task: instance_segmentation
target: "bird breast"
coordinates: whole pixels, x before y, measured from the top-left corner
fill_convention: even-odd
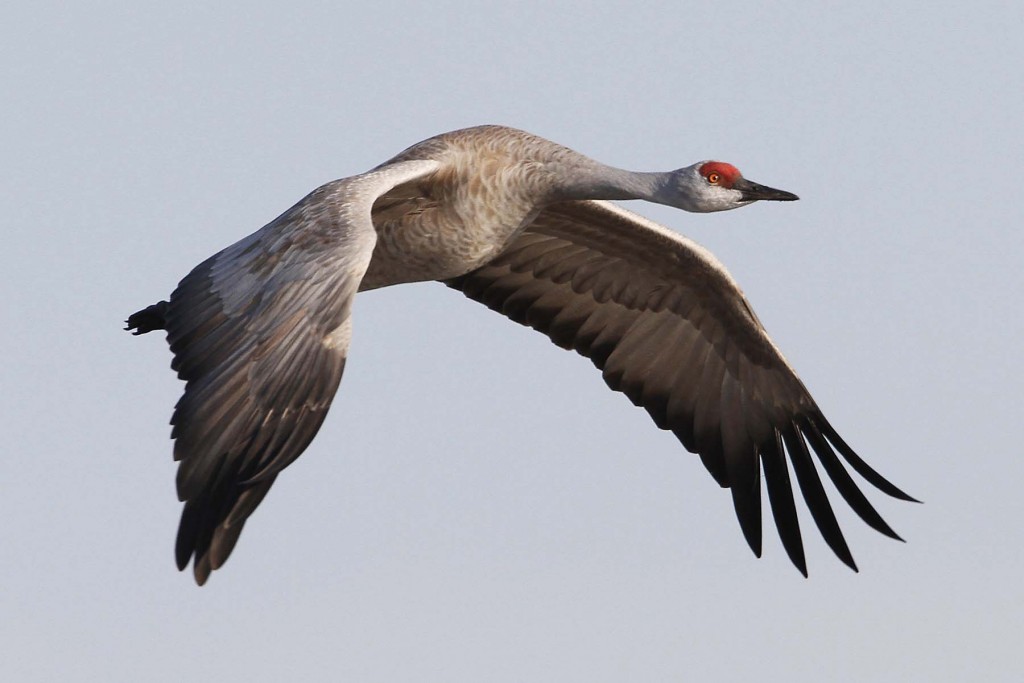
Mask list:
[[[542,194],[536,191],[528,178],[533,172],[523,164],[509,164],[507,159],[477,160],[472,168],[462,168],[452,162],[429,179],[400,186],[380,198],[373,206],[373,220],[378,242],[360,289],[364,290],[408,282],[442,280],[460,276],[493,260],[533,219],[542,207]]]

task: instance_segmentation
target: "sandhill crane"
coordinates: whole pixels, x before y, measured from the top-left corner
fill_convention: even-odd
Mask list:
[[[761,556],[761,468],[781,542],[795,566],[808,575],[786,455],[812,516],[828,545],[845,564],[857,570],[810,455],[812,450],[842,496],[867,524],[889,537],[900,539],[863,495],[835,452],[872,485],[898,499],[913,500],[865,463],[838,435],[769,337],[734,280],[708,251],[674,232],[604,200],[642,199],[694,212],[726,211],[760,200],[791,201],[797,196],[746,180],[733,165],[707,160],[671,172],[639,173],[610,167],[542,138],[502,126],[482,126],[443,134],[420,142],[369,172],[324,184],[260,230],[202,262],[183,279],[168,299],[129,316],[127,328],[137,334],[165,328],[176,372],[187,384],[172,417],[178,495],[184,504],[175,548],[179,570],[192,563],[198,585],[227,560],[244,525],[282,471],[307,448],[323,421],[341,379],[351,335],[351,305],[356,292],[407,282],[437,280],[594,361],[609,386],[648,411],[658,427],[672,431],[687,449],[698,454],[717,483],[730,489],[742,532],[755,555]]]

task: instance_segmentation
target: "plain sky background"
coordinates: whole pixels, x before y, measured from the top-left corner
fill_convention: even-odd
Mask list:
[[[1021,304],[1024,257],[1021,198],[1024,6],[1019,2],[818,3],[437,3],[17,3],[0,10],[0,163],[3,475],[0,484],[0,678],[7,681],[337,680],[376,681],[1021,680],[1024,603]],[[482,122],[512,124],[626,169],[666,170],[711,157],[733,162],[754,180],[798,193],[802,201],[705,216],[631,202],[639,211],[704,243],[726,264],[833,424],[868,461],[925,505],[868,494],[907,543],[892,542],[869,529],[838,499],[835,507],[862,572],[854,574],[833,557],[803,514],[810,579],[794,570],[769,526],[762,560],[753,559],[735,521],[730,499],[692,455],[604,383],[589,362],[435,283],[409,285],[359,296],[347,375],[323,431],[254,515],[229,563],[201,589],[172,566],[178,511],[167,421],[181,390],[161,335],[133,338],[120,330],[127,314],[164,297],[198,261],[264,224],[323,181],[361,172],[429,135]]]

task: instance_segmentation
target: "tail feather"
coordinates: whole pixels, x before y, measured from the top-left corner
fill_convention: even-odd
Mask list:
[[[168,301],[161,301],[152,305],[129,316],[126,322],[125,331],[132,331],[132,335],[141,335],[156,330],[161,330],[166,329],[166,313],[168,305]]]

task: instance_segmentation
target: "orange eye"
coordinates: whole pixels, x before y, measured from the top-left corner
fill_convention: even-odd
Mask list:
[[[718,184],[721,178],[720,174],[716,172],[711,172],[713,173],[708,174],[707,179],[709,183],[714,184]]]

